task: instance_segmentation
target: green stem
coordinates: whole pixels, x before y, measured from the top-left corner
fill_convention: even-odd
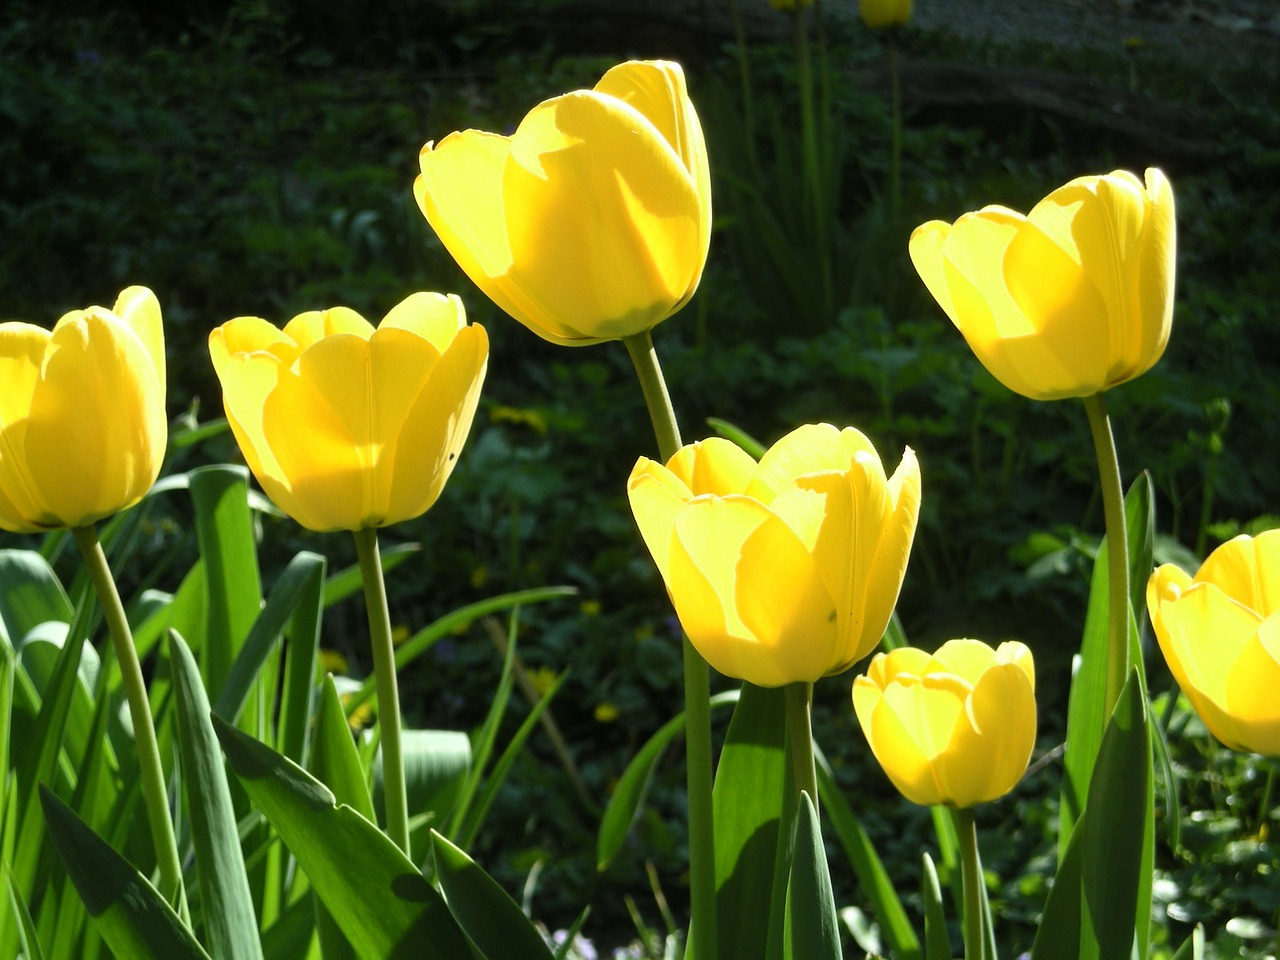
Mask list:
[[[818,803],[816,774],[811,721],[811,708],[813,684],[808,682],[796,682],[785,686],[786,716],[798,805],[800,792],[807,792],[816,810]]]
[[[145,682],[125,611],[95,527],[90,525],[72,530],[97,596],[120,668],[124,692],[130,711],[138,760],[142,794],[157,860],[162,895],[177,908],[185,922],[189,917],[182,877],[182,870],[171,818],[162,763]]]
[[[387,835],[407,856],[411,856],[409,836],[407,799],[401,741],[401,717],[389,610],[376,532],[376,528],[364,528],[354,532],[365,595],[378,701],[377,718],[381,746],[385,821]]]
[[[962,857],[964,916],[963,932],[965,960],[984,960],[984,938],[983,934],[981,886],[983,879],[978,849],[976,826],[972,807],[955,811]]]
[[[1098,462],[1105,523],[1108,560],[1108,610],[1109,618],[1106,690],[1103,718],[1109,717],[1120,695],[1128,670],[1129,576],[1128,552],[1123,493],[1115,444],[1103,394],[1099,393],[1083,398]]]
[[[686,758],[688,804],[691,917],[688,950],[699,960],[714,960],[718,957],[712,793],[712,760],[709,701],[710,697],[709,667],[686,636],[683,640]],[[667,462],[681,447],[679,428],[649,331],[622,338],[636,371],[652,424],[661,460]]]
[[[903,131],[902,116],[900,70],[897,46],[897,27],[890,30],[887,40],[891,87],[891,109],[892,117],[890,171],[890,210],[895,222],[900,213],[901,201],[901,160]]]

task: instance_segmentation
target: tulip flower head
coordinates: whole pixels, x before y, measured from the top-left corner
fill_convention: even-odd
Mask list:
[[[1010,389],[1031,399],[1048,400],[1093,395],[1141,375],[1162,356],[1170,334],[1175,273],[1176,229],[1172,188],[1160,169],[1147,169],[1145,184],[1127,170],[1076,179],[1049,194],[1026,215],[996,205],[963,215],[953,224],[935,220],[917,227],[910,239],[910,256],[924,283],[992,375]]]
[[[1192,577],[1173,564],[1162,565],[1152,574],[1147,587],[1147,606],[1161,650],[1176,681],[1206,726],[1220,742],[1233,749],[1280,758],[1280,529],[1254,536],[1239,536],[1216,548]]]
[[[628,482],[629,501],[644,540],[661,573],[681,623],[697,651],[719,672],[771,688],[841,672],[869,653],[880,640],[900,591],[918,516],[921,477],[915,455],[908,447],[893,477],[887,477],[872,443],[856,429],[820,424],[800,427],[777,442],[758,462],[728,440],[714,438],[682,447],[665,466],[641,457]]]
[[[135,285],[122,291],[112,309],[94,306],[64,314],[51,331],[23,322],[0,322],[0,505],[0,527],[15,533],[88,525],[137,503],[158,477],[167,444],[165,344],[159,302],[149,289]]]
[[[910,20],[912,12],[912,0],[859,0],[859,11],[864,24],[871,29],[880,29],[904,25]]]
[[[947,804],[960,809],[997,799],[1012,790],[1026,770],[1036,735],[1035,669],[1029,649],[1018,641],[1004,642],[996,649],[973,639],[950,640],[932,654],[908,646],[874,656],[866,674],[855,679],[852,696],[856,715],[875,756],[893,784],[908,800],[921,805]]]
[[[385,526],[421,515],[436,501],[455,465],[470,428],[487,367],[488,339],[481,325],[467,325],[463,306],[457,296],[417,292],[391,310],[376,329],[355,312],[344,307],[300,314],[281,330],[259,317],[240,317],[227,322],[210,334],[210,353],[222,387],[227,418],[249,466],[268,496],[298,523],[317,531]]]
[[[446,248],[476,285],[500,307],[539,336],[562,345],[590,344],[644,332],[676,312],[691,298],[698,285],[707,256],[711,218],[710,177],[703,134],[678,64],[659,61],[624,63],[609,70],[593,89],[575,91],[535,106],[510,137],[467,129],[423,147],[414,193],[424,215]]]

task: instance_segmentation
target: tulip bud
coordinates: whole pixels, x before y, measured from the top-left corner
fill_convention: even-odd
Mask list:
[[[872,29],[879,29],[904,25],[909,21],[912,13],[912,0],[860,0],[859,5],[860,15],[866,26]]]

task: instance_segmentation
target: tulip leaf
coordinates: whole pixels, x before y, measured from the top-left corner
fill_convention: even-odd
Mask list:
[[[487,960],[552,960],[553,955],[536,928],[507,893],[460,849],[433,829],[431,839],[436,873],[453,917]]]
[[[842,960],[838,919],[817,812],[809,795],[801,793],[786,904],[783,960]]]
[[[1203,924],[1197,924],[1190,935],[1172,956],[1171,960],[1204,960],[1205,952],[1205,940]]]
[[[744,960],[764,960],[774,950],[781,951],[782,924],[778,923],[771,939],[770,915],[781,919],[785,900],[775,901],[775,893],[785,895],[785,873],[775,878],[780,842],[784,820],[783,797],[794,792],[786,750],[785,690],[762,688],[743,682],[717,766],[713,794],[713,812],[716,834],[715,852],[717,900],[718,943],[720,956]]]
[[[278,705],[277,746],[281,753],[299,763],[303,763],[308,731],[311,725],[315,700],[316,668],[323,611],[322,593],[327,562],[324,557],[304,551],[298,554],[286,568],[285,573],[295,570],[295,563],[301,567],[297,574],[301,582],[290,606],[292,613],[284,632],[287,639],[286,660]],[[270,606],[282,584],[279,579],[272,587],[266,606]],[[259,614],[255,630],[263,615]]]
[[[634,756],[619,779],[605,808],[597,838],[597,870],[605,871],[623,846],[638,813],[644,802],[657,764],[669,743],[684,730],[685,715],[682,711],[656,731]],[[725,704],[737,703],[740,695],[739,691],[733,690],[711,696],[709,703],[712,709]]]
[[[707,425],[719,435],[731,441],[755,459],[759,460],[766,450],[766,446],[736,425],[720,418],[710,417],[706,421]]]
[[[0,551],[0,635],[12,647],[38,624],[50,621],[70,622],[73,614],[72,606],[62,585],[43,556],[34,551],[5,549]]]
[[[922,855],[922,895],[924,915],[925,939],[925,960],[951,960],[951,950],[940,884],[932,858],[925,851]]]
[[[258,928],[222,753],[210,721],[209,705],[194,657],[179,634],[169,632],[169,658],[172,671],[183,787],[187,800],[207,938],[214,960],[254,960],[263,956],[257,932]]]
[[[869,900],[893,956],[902,960],[919,960],[921,947],[916,933],[911,925],[904,908],[875,848],[834,779],[825,757],[818,753],[817,778],[820,800],[857,878],[860,894]]]
[[[41,785],[40,798],[48,830],[58,854],[103,937],[116,955],[141,960],[209,960],[208,956],[161,895],[119,854],[96,834],[54,793]]]
[[[324,584],[323,603],[326,608],[362,590],[364,582],[362,572],[358,564],[354,564],[329,576]],[[380,549],[380,558],[384,575],[421,551],[421,544],[411,542],[391,545]]]
[[[231,766],[252,800],[274,826],[359,957],[380,960],[407,960],[424,956],[446,960],[474,960],[471,950],[439,893],[386,835],[347,804],[338,805],[332,791],[289,760],[215,716],[212,722]]]

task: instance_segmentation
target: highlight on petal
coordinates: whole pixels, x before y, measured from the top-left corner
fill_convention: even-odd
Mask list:
[[[756,467],[756,460],[731,441],[718,437],[712,437],[682,447],[668,462],[667,469],[685,483],[692,495],[712,494],[721,496],[745,492],[752,474]]]

